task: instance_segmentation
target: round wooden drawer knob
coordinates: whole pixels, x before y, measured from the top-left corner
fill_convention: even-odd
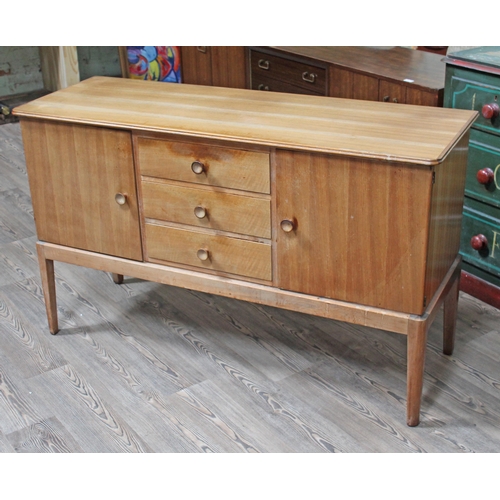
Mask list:
[[[281,221],[280,226],[283,231],[287,233],[293,231],[295,226],[293,221],[288,219],[286,219]]]
[[[479,170],[476,175],[478,182],[484,185],[487,185],[493,182],[495,176],[493,170],[489,168],[486,168]]]
[[[476,235],[471,238],[471,244],[472,248],[479,251],[480,250],[487,247],[488,243],[487,238],[482,234],[478,234],[480,235]]]
[[[205,249],[199,249],[197,252],[197,257],[198,257],[200,261],[205,261],[209,260],[209,251]]]
[[[194,212],[195,216],[199,219],[202,219],[206,217],[207,215],[207,209],[201,206],[196,206],[194,210]]]
[[[205,172],[205,168],[204,164],[198,161],[194,161],[191,165],[191,169],[195,174],[199,175]]]
[[[498,104],[499,103],[494,102],[493,103],[489,103],[484,105],[482,108],[482,115],[484,118],[489,120],[498,117],[500,113],[500,108]]]
[[[123,193],[117,193],[115,196],[115,200],[118,205],[125,205],[127,202],[127,195]]]

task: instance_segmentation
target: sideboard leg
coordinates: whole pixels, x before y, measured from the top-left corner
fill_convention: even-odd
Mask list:
[[[415,321],[412,325],[408,334],[407,343],[407,425],[412,427],[418,425],[420,420],[420,411],[422,392],[426,345],[427,333],[427,321]]]
[[[46,259],[42,245],[37,244],[37,250],[44,298],[50,333],[55,335],[59,330],[57,313],[56,292],[54,270],[54,261]]]
[[[112,273],[111,273],[113,281],[117,284],[122,284],[123,282],[124,277],[122,274]]]
[[[449,355],[453,354],[455,337],[456,325],[458,308],[459,288],[459,274],[453,284],[447,296],[444,301],[443,349],[444,354]]]

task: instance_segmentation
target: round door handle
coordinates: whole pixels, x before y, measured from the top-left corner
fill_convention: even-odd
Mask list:
[[[285,219],[281,221],[280,226],[283,231],[287,233],[292,232],[295,228],[295,226],[294,221],[287,219]]]
[[[494,102],[493,103],[489,103],[485,104],[482,108],[482,115],[484,118],[489,120],[498,117],[500,113],[500,108],[498,104],[499,103]]]
[[[125,205],[127,202],[127,195],[123,193],[117,193],[115,196],[115,200],[118,205]]]
[[[197,252],[197,256],[200,261],[205,261],[209,260],[210,256],[209,251],[206,249],[199,249]]]
[[[206,170],[205,166],[202,162],[198,161],[194,161],[191,165],[191,169],[195,174],[199,175],[205,172]]]
[[[474,236],[471,238],[471,247],[476,250],[479,251],[487,247],[488,243],[487,239],[483,234],[479,234]]]
[[[480,184],[487,185],[494,181],[494,179],[495,175],[493,170],[489,168],[485,168],[480,170],[479,170],[476,175],[477,180]]]
[[[207,210],[205,207],[201,206],[196,206],[194,210],[194,212],[195,216],[199,219],[203,219],[203,218],[207,217]]]

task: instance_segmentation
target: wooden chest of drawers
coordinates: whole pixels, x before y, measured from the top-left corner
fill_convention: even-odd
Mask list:
[[[500,309],[500,106],[500,47],[482,47],[452,54],[446,59],[447,69],[445,103],[446,107],[476,110],[480,113],[471,130],[463,217],[463,226],[460,251],[463,257],[464,275],[462,281],[462,289]]]
[[[50,331],[58,332],[53,261],[62,261],[114,273],[117,283],[125,275],[387,330],[408,336],[407,392],[407,423],[418,425],[427,330],[443,302],[445,306],[444,351],[452,353],[460,268],[458,253],[469,127],[477,114],[471,111],[413,106],[396,106],[339,99],[96,77],[17,108],[21,123],[38,237],[37,247]]]

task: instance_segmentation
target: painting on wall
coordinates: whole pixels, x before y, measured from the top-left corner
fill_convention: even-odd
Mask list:
[[[145,80],[151,80],[167,82],[181,83],[180,49],[176,46],[126,46],[128,69],[128,74],[131,78]]]

